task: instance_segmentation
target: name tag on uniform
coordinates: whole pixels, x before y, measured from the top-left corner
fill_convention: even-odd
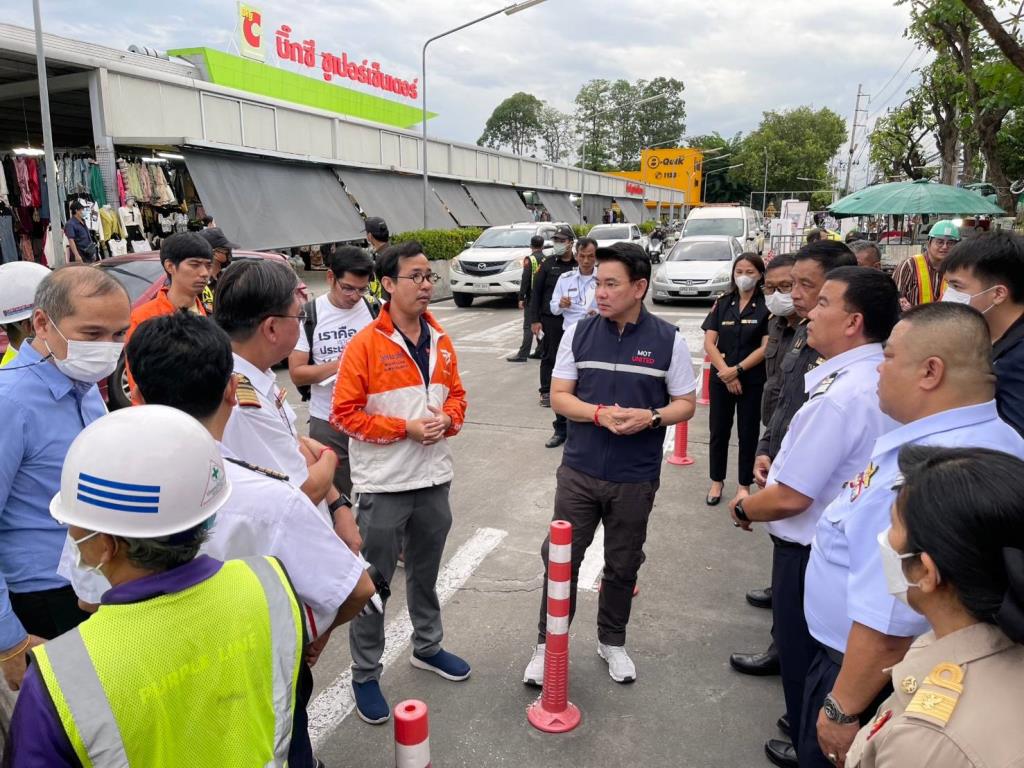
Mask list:
[[[731,320],[723,320],[720,325],[727,325],[731,326],[736,324],[735,321]]]
[[[758,324],[759,321],[754,319],[746,319],[741,321],[742,324],[749,324],[754,325]]]

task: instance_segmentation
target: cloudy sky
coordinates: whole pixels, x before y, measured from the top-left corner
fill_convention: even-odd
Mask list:
[[[474,143],[494,106],[516,91],[527,91],[567,111],[581,83],[595,77],[629,79],[675,76],[686,83],[687,134],[717,131],[725,135],[756,128],[762,112],[801,105],[828,106],[850,119],[859,82],[872,97],[868,109],[872,114],[898,102],[917,77],[912,71],[923,55],[903,35],[908,13],[890,0],[718,0],[712,2],[689,0],[551,0],[512,16],[501,15],[432,44],[428,56],[428,107],[441,115],[431,123],[433,135]],[[292,39],[316,38],[319,50],[344,51],[355,57],[379,60],[384,70],[411,79],[419,76],[421,47],[426,38],[502,6],[502,0],[363,0],[353,2],[257,0],[251,4],[264,12],[265,45],[273,45],[273,33],[282,22],[293,26]],[[235,27],[236,3],[232,0],[180,0],[164,4],[149,0],[118,4],[116,10],[101,0],[42,0],[44,29],[49,32],[123,49],[133,43],[162,49],[203,45],[227,50]],[[0,21],[32,26],[30,0],[1,0]]]

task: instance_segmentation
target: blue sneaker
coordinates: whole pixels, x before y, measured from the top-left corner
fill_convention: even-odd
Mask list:
[[[365,722],[371,724],[381,724],[387,722],[391,716],[390,708],[381,691],[378,680],[370,680],[364,683],[353,682],[353,689],[356,701],[356,707],[357,715]]]
[[[410,660],[412,666],[433,672],[450,681],[461,681],[466,679],[470,676],[471,670],[469,664],[459,657],[442,649],[432,656],[423,657],[414,652]]]

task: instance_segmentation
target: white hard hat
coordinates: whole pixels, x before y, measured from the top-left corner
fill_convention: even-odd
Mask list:
[[[50,515],[60,522],[94,531],[133,538],[159,538],[188,530],[209,519],[227,500],[231,489],[220,452],[209,432],[190,416],[173,408],[157,405],[144,405],[119,410],[102,417],[85,428],[71,444],[63,465],[60,491],[50,503]]]
[[[31,262],[17,261],[0,265],[0,324],[15,323],[30,317],[33,311],[35,292],[42,280],[50,274],[50,270],[40,264]]]

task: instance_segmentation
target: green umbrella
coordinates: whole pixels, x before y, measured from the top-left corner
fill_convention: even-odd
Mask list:
[[[903,215],[926,214],[971,215],[1006,215],[1004,211],[977,193],[969,190],[931,182],[925,178],[917,181],[889,183],[872,186],[849,195],[828,207],[835,217],[846,217],[866,215]]]

